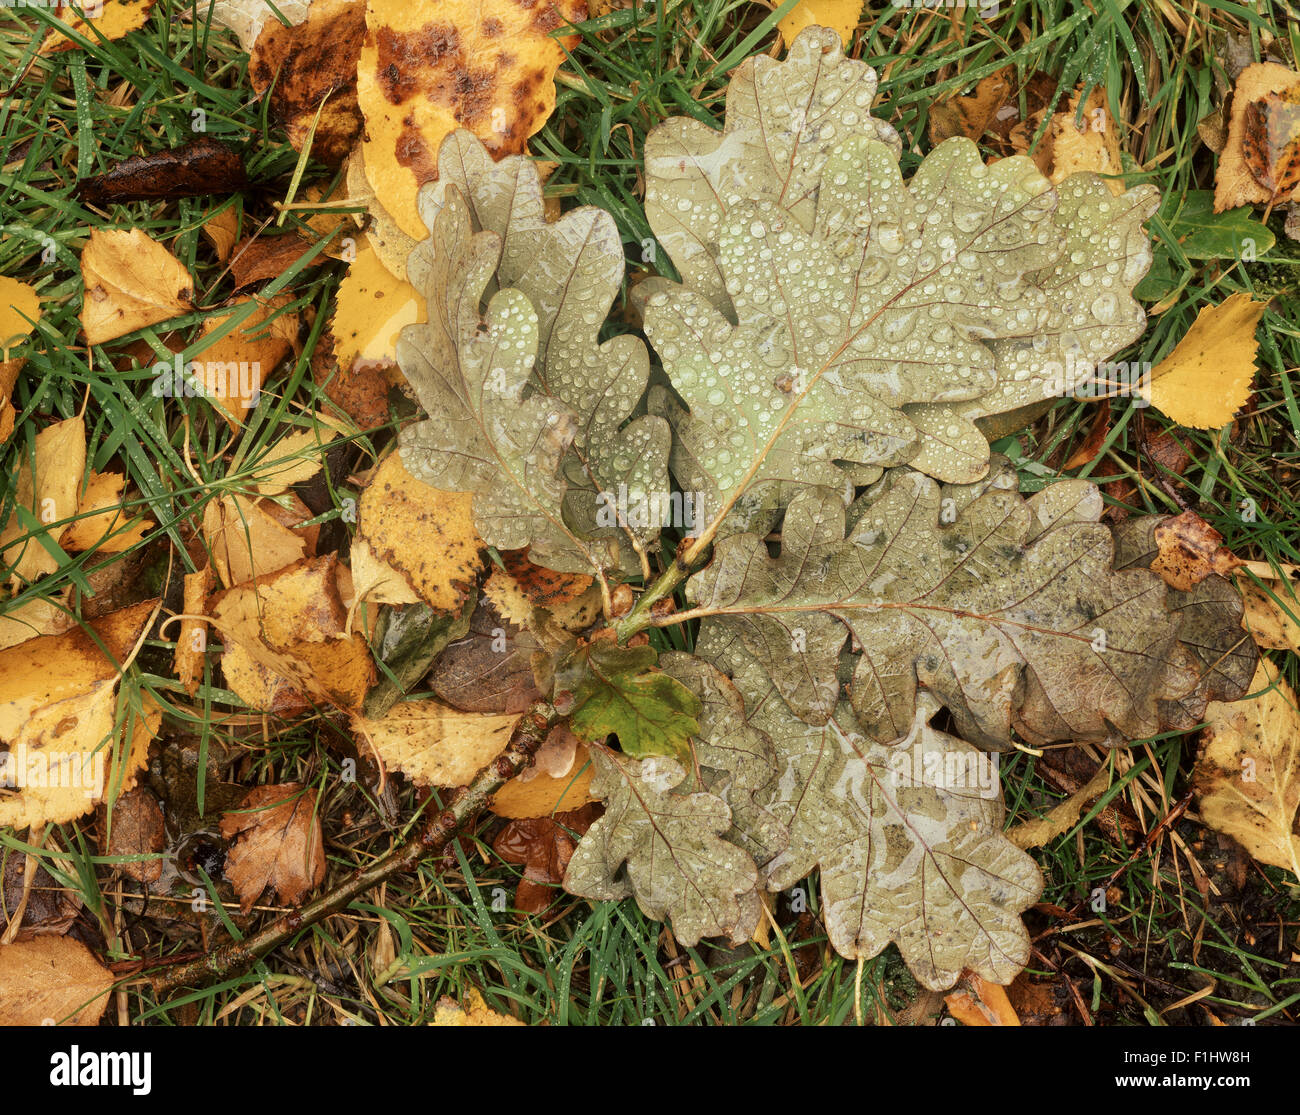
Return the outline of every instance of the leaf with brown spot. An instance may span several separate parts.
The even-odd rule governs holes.
[[[293,149],[301,151],[314,124],[311,155],[330,165],[339,165],[362,133],[362,116],[357,100],[357,67],[365,31],[366,5],[352,0],[316,0],[305,21],[288,28],[273,20],[260,34],[250,53],[249,78],[258,96],[268,96],[272,118],[284,126]]]
[[[394,279],[370,244],[360,247],[337,291],[335,312],[330,321],[330,332],[334,341],[334,352],[340,368],[350,370],[361,362],[369,369],[396,367],[396,344],[403,327],[426,320],[425,300],[407,281]]]
[[[126,230],[94,229],[81,253],[80,262],[85,291],[80,318],[87,344],[99,344],[186,313],[193,309],[193,282],[187,270],[165,247],[138,229]]]
[[[1188,592],[1211,574],[1226,575],[1242,563],[1222,543],[1224,536],[1191,510],[1165,520],[1155,527],[1154,536],[1159,554],[1149,567],[1174,588]]]
[[[1243,124],[1242,151],[1245,163],[1255,180],[1269,192],[1271,198],[1290,194],[1300,181],[1300,83],[1280,92],[1269,92],[1246,106]]]
[[[1294,692],[1268,658],[1262,658],[1251,686],[1254,695],[1250,701],[1227,704],[1211,703],[1205,714],[1208,723],[1203,750],[1192,776],[1199,800],[1201,817],[1207,825],[1236,839],[1256,861],[1284,868],[1300,879],[1300,716]]]
[[[444,138],[459,127],[469,129],[487,144],[494,157],[522,153],[527,139],[543,126],[555,106],[554,74],[578,40],[576,35],[552,37],[551,31],[587,18],[584,0],[540,0],[527,6],[507,0],[446,0],[434,9],[402,0],[369,0],[366,9],[367,32],[358,67],[358,99],[365,118],[366,136],[362,145],[367,175],[379,201],[406,234],[418,240],[428,235],[415,206],[418,187],[437,178],[437,153]]]
[[[388,766],[402,771],[422,786],[457,787],[466,785],[504,750],[518,720],[518,715],[463,713],[432,700],[398,703],[383,718],[373,719],[356,714],[352,721],[353,730],[370,744]]]
[[[1283,190],[1273,188],[1291,174],[1287,142],[1283,134],[1287,119],[1294,119],[1287,107],[1300,84],[1300,75],[1290,68],[1271,62],[1248,65],[1237,77],[1233,89],[1226,144],[1221,152],[1215,177],[1214,212],[1219,213],[1245,205],[1281,204],[1294,198],[1294,184]],[[1272,186],[1262,185],[1257,173],[1273,182]],[[1252,149],[1248,151],[1248,138]]]
[[[239,895],[241,912],[247,913],[266,888],[273,888],[282,903],[293,905],[325,879],[326,864],[320,819],[316,812],[317,792],[298,783],[260,786],[249,792],[239,810],[223,813],[220,824],[222,836],[232,843],[226,858],[224,873]]]
[[[74,32],[93,43],[99,42],[97,35],[110,40],[120,39],[129,32],[142,28],[147,21],[155,0],[101,0],[98,5],[88,5],[84,10],[87,16],[78,15],[69,4],[59,4],[55,14]],[[39,50],[40,55],[48,55],[81,48],[80,44],[59,28],[52,28],[47,34]]]
[[[370,602],[396,604],[422,602],[439,611],[458,612],[484,567],[484,545],[473,527],[469,495],[440,491],[414,479],[405,469],[399,453],[392,453],[384,459],[360,497],[358,529],[350,550],[356,590]]]

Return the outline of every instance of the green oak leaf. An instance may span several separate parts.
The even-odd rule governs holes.
[[[689,759],[689,738],[699,730],[700,699],[676,678],[655,668],[657,653],[649,646],[621,647],[611,643],[598,643],[577,648],[556,667],[554,689],[557,708],[569,715],[571,732],[589,743],[603,742],[608,735],[616,735],[624,753],[637,758],[659,755]]]

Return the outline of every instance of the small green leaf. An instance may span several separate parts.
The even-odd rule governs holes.
[[[654,668],[657,656],[650,646],[628,647],[595,645],[581,648],[567,657],[557,670],[555,687],[557,706],[571,711],[571,731],[586,742],[600,742],[611,733],[617,736],[624,753],[637,759],[653,755],[673,756],[689,763],[689,738],[700,731],[697,718],[703,709],[700,699],[678,680]]]
[[[1252,253],[1257,258],[1268,252],[1275,244],[1275,236],[1266,226],[1252,218],[1252,206],[1243,206],[1216,214],[1213,210],[1213,191],[1193,191],[1188,193],[1170,228],[1188,259],[1237,259]]]

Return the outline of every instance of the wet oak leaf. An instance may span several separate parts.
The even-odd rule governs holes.
[[[365,138],[362,145],[367,175],[379,201],[406,234],[420,240],[426,234],[415,205],[418,188],[437,177],[437,154],[444,138],[459,127],[474,131],[496,157],[521,153],[529,136],[540,130],[555,107],[554,75],[579,37],[551,33],[587,18],[584,0],[540,0],[526,5],[508,0],[445,0],[435,8],[398,0],[367,0],[366,35],[358,63],[357,95],[365,121]]]
[[[590,828],[570,860],[563,887],[572,894],[604,901],[634,896],[644,915],[655,920],[671,920],[675,937],[689,948],[704,937],[727,936],[736,944],[746,940],[757,925],[741,898],[752,893],[759,877],[750,855],[721,836],[731,826],[731,811],[719,797],[703,791],[681,792],[675,790],[687,777],[686,767],[662,755],[641,760],[596,748],[591,755],[596,769],[591,792],[606,802],[606,813]]]
[[[771,738],[781,770],[771,811],[790,829],[789,844],[763,868],[769,890],[786,890],[819,866],[823,899],[821,910],[832,946],[847,958],[872,958],[894,941],[917,980],[933,990],[950,987],[966,967],[995,982],[1008,983],[1029,959],[1029,937],[1018,915],[1039,898],[1043,880],[1033,860],[1002,835],[1003,810],[994,758],[928,724],[938,705],[928,694],[916,702],[912,722],[898,739],[882,743],[867,739],[857,730],[853,710],[842,702],[822,726],[809,725],[795,717],[752,657],[718,633],[704,651],[728,660],[753,726]]]
[[[261,894],[270,886],[283,904],[295,904],[325,879],[326,863],[320,819],[316,812],[317,792],[298,783],[258,786],[247,795],[238,810],[224,813],[219,824],[223,838],[232,842],[226,857],[224,872],[239,897],[241,912],[248,913]]]
[[[1115,571],[1112,532],[1099,522],[1103,504],[1096,488],[1084,481],[1063,481],[1026,500],[1015,489],[1015,475],[1000,457],[988,480],[971,486],[944,486],[912,470],[895,470],[878,491],[857,501],[847,514],[838,496],[803,493],[785,512],[780,556],[770,557],[763,540],[753,535],[732,536],[719,543],[714,561],[687,584],[688,598],[708,617],[704,624],[738,636],[763,665],[794,714],[812,724],[825,724],[839,706],[838,660],[851,636],[851,702],[864,733],[880,743],[910,731],[919,689],[931,691],[952,712],[960,736],[986,748],[1009,749],[1012,727],[1031,741],[1137,738],[1159,730],[1158,698],[1178,698],[1196,685],[1190,662],[1178,649],[1179,621],[1166,610],[1166,585],[1145,569]]]
[[[1145,319],[1129,292],[1151,263],[1150,245],[1140,223],[1155,209],[1156,193],[1143,187],[1116,199],[1096,175],[1074,175],[1055,191],[1025,156],[984,164],[972,142],[957,137],[937,146],[905,185],[896,165],[901,143],[890,127],[868,115],[877,84],[873,70],[844,56],[835,33],[814,27],[799,35],[785,64],[751,58],[732,76],[725,132],[718,133],[695,121],[669,120],[647,139],[647,215],[687,289],[655,280],[642,284],[646,330],[689,414],[662,393],[652,394],[651,411],[666,414],[675,426],[672,466],[683,488],[707,492],[711,515],[740,501],[740,519],[767,504],[787,501],[795,486],[867,483],[884,466],[905,462],[942,480],[972,482],[987,471],[988,443],[973,421],[1064,393],[1091,376],[1093,366],[1139,335]],[[761,483],[785,488],[785,495],[755,491]]]

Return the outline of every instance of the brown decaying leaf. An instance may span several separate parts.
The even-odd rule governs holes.
[[[229,260],[238,237],[238,209],[226,206],[203,223],[201,230],[205,238],[212,245],[218,261],[224,264]]]
[[[95,229],[81,254],[80,261],[85,291],[80,318],[87,343],[100,344],[147,326],[165,321],[192,310],[193,282],[187,270],[166,248],[138,229],[124,230]]]
[[[514,906],[526,915],[542,913],[554,900],[578,840],[602,813],[602,807],[593,803],[578,809],[557,813],[553,816],[542,816],[511,820],[493,841],[493,849],[506,863],[524,866],[524,874],[517,885]]]
[[[212,194],[238,193],[247,188],[248,182],[242,158],[227,145],[209,136],[201,136],[177,147],[145,155],[134,155],[122,161],[107,172],[79,180],[76,195],[86,204],[102,207],[109,204],[158,199],[174,199]]]
[[[194,13],[195,20],[206,20],[210,13],[213,26],[225,26],[233,32],[245,52],[251,54],[257,40],[267,25],[280,23],[276,13],[290,24],[297,24],[306,19],[314,0],[275,0],[275,12],[265,0],[199,0]]]
[[[241,289],[277,278],[295,264],[299,258],[311,249],[312,245],[296,233],[276,236],[257,236],[241,241],[234,246],[230,260],[230,270],[237,288]],[[317,266],[324,260],[318,255],[308,266]]]
[[[420,239],[428,235],[414,204],[418,187],[437,177],[436,160],[441,141],[459,126],[471,130],[483,140],[495,157],[522,153],[527,139],[542,127],[555,106],[554,75],[578,36],[551,37],[554,30],[587,17],[584,0],[542,0],[527,6],[507,0],[443,0],[431,20],[429,9],[403,0],[370,0],[366,7],[367,31],[358,66],[357,93],[367,128],[363,148],[367,175],[380,202],[407,235]]]
[[[1271,92],[1246,106],[1243,130],[1243,156],[1247,167],[1256,181],[1268,191],[1271,198],[1290,194],[1300,180],[1300,84],[1279,92]]]
[[[520,713],[541,696],[535,681],[531,659],[543,649],[529,630],[505,619],[490,600],[481,599],[476,606],[466,636],[450,643],[434,665],[428,679],[429,686],[445,703],[468,712]]]
[[[42,937],[0,946],[0,1026],[39,1026],[57,1024],[92,1026],[99,1022],[107,1006],[114,977],[81,942],[69,937]]]
[[[1257,150],[1248,156],[1246,145],[1248,127],[1268,127],[1271,114],[1266,104],[1262,109],[1251,110],[1251,106],[1276,94],[1286,94],[1300,86],[1300,74],[1282,65],[1267,62],[1249,65],[1237,78],[1233,91],[1226,144],[1221,153],[1216,173],[1214,211],[1218,213],[1244,205],[1280,204],[1293,199],[1294,188],[1274,193],[1273,189],[1261,184],[1251,166],[1266,176],[1275,175],[1280,168],[1274,166],[1267,136],[1256,136],[1253,142]]]
[[[112,856],[125,856],[160,853],[166,845],[164,816],[161,807],[151,791],[143,787],[138,787],[118,799],[113,808],[108,840],[105,854]],[[161,857],[117,864],[116,868],[129,877],[146,884],[155,883],[162,877],[163,864]]]
[[[1159,523],[1154,533],[1159,553],[1149,567],[1175,589],[1189,591],[1212,573],[1226,575],[1242,563],[1222,544],[1223,536],[1193,511],[1188,511]]]
[[[981,79],[972,94],[964,96],[958,95],[933,103],[929,109],[928,136],[933,145],[959,134],[978,142],[996,119],[1010,104],[1015,90],[1015,68],[1007,66]]]
[[[0,852],[3,867],[0,878],[0,936],[8,933],[11,921],[26,897],[20,925],[13,939],[21,941],[40,936],[59,936],[67,932],[84,904],[72,889],[59,885],[37,857],[30,858],[21,851],[11,847],[4,847]],[[28,869],[32,869],[30,884],[27,878]]]
[[[307,892],[324,881],[326,866],[321,825],[316,810],[317,792],[298,783],[259,786],[250,791],[238,811],[224,813],[220,823],[222,837],[233,842],[226,857],[225,874],[239,895],[241,911],[247,913],[267,887],[273,888],[282,904],[297,904]]]
[[[1061,467],[1066,471],[1081,467],[1094,461],[1099,453],[1109,431],[1111,422],[1111,407],[1109,399],[1104,399],[1094,411],[1088,434],[1084,441],[1065,462]]]
[[[362,132],[362,115],[356,99],[357,66],[365,30],[366,4],[348,0],[316,0],[306,21],[287,28],[272,19],[258,38],[251,52],[249,78],[258,96],[266,96],[269,88],[271,117],[284,126],[293,149],[301,151],[315,122],[311,154],[329,165],[340,165]]]

